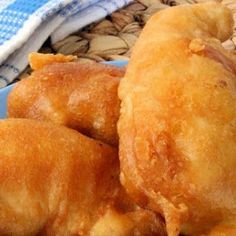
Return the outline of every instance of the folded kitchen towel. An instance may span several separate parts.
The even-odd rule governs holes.
[[[0,88],[5,86],[12,82],[25,68],[28,64],[28,54],[34,51],[38,51],[47,38],[51,36],[52,41],[55,42],[91,23],[101,19],[107,15],[131,2],[133,0],[0,0]]]

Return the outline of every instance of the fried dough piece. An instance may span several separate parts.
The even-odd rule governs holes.
[[[233,20],[230,11],[221,4],[213,3],[179,6],[164,10],[153,16],[144,29],[134,49],[126,74],[119,87],[119,96],[121,100],[121,114],[118,124],[118,132],[120,141],[121,181],[132,197],[141,205],[161,213],[166,220],[168,236],[177,236],[180,232],[187,235],[198,235],[207,234],[214,227],[214,235],[221,235],[226,221],[235,222],[236,206],[236,63],[236,57],[222,47],[220,41],[226,40],[232,33]],[[229,226],[225,235],[229,235]],[[232,226],[231,233],[236,229]],[[221,230],[217,231],[217,224]]]
[[[135,235],[135,232],[147,232],[147,235],[165,235],[165,231],[163,221],[153,213],[146,210],[136,210],[134,205],[121,187],[119,181],[119,167],[117,155],[117,150],[112,148],[105,144],[88,138],[73,130],[60,126],[33,120],[21,119],[0,120],[0,123],[0,217],[0,235],[55,235],[59,236],[90,235],[90,230],[94,236],[127,235]],[[102,222],[109,220],[110,224],[101,226]],[[144,219],[143,223],[137,220],[138,216]]]
[[[137,210],[123,214],[113,210],[108,210],[104,216],[99,219],[91,230],[90,233],[91,236],[166,236],[166,231],[164,221],[159,217],[150,211],[141,209],[141,210],[137,209]]]
[[[62,54],[55,54],[57,55],[51,54],[45,54],[33,52],[34,53],[29,54],[29,59],[30,67],[34,70],[38,70],[43,68],[44,66],[56,63],[61,63],[70,62],[76,60],[77,58],[76,56],[70,55],[66,56]]]
[[[23,80],[16,84],[9,96],[8,103],[8,116],[11,118],[27,118],[48,121],[75,129],[88,136],[105,142],[112,145],[118,145],[118,138],[116,126],[119,115],[120,103],[117,93],[117,90],[120,79],[124,74],[124,69],[112,66],[95,63],[87,64],[76,62],[68,62],[70,63],[53,64],[46,66],[39,70],[36,70],[27,80]]]

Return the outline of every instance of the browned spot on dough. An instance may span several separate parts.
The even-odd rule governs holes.
[[[222,89],[223,88],[227,87],[227,82],[223,80],[221,80],[219,81],[219,85]]]
[[[228,57],[223,54],[223,53],[211,46],[206,44],[205,43],[202,39],[194,39],[190,42],[189,47],[190,51],[196,54],[205,56],[217,62],[222,64],[225,68],[227,70],[231,72],[236,75],[236,64]],[[227,86],[227,84],[225,81],[222,83],[226,83],[226,85],[223,84],[222,86]]]
[[[204,50],[206,56],[222,64],[225,68],[227,70],[231,72],[236,75],[236,66],[234,62],[219,51],[212,47],[208,45],[207,44]]]

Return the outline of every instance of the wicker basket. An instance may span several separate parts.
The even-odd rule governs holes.
[[[67,55],[77,55],[79,60],[86,61],[93,60],[99,62],[107,60],[128,60],[133,46],[146,22],[153,14],[165,8],[181,4],[194,4],[200,2],[206,2],[206,0],[141,0],[137,1],[137,0],[126,7],[110,15],[103,20],[92,24],[85,28],[57,43],[52,45],[49,40],[44,44],[40,51],[44,53],[61,53]],[[230,50],[236,50],[236,26],[235,24],[234,34],[229,40],[223,43],[224,47]],[[236,22],[236,0],[218,0],[233,10],[235,22]],[[28,67],[22,74],[19,79],[25,78],[31,72]]]

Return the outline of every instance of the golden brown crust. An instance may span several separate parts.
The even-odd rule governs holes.
[[[117,150],[102,143],[83,136],[76,131],[49,123],[23,119],[0,120],[0,207],[1,211],[0,218],[0,235],[43,235],[72,236],[76,235],[111,236],[123,236],[141,235],[157,235],[166,236],[163,220],[157,215],[149,211],[140,209],[136,210],[136,206],[129,198],[119,183],[119,166],[117,154]]]
[[[0,204],[1,209],[0,220],[0,235],[32,235],[42,230],[46,231],[46,235],[85,235],[99,217],[99,208],[103,208],[109,202],[108,199],[113,197],[119,187],[119,183],[117,178],[118,172],[117,151],[104,144],[85,137],[77,132],[66,128],[32,120],[18,119],[0,120],[0,188],[1,197]]]
[[[71,63],[54,64],[46,66],[43,69],[33,72],[30,77],[16,84],[9,96],[8,103],[8,116],[12,118],[28,118],[40,120],[51,121],[57,124],[64,125],[77,130],[89,136],[113,145],[117,145],[118,140],[116,125],[119,115],[119,111],[120,103],[117,94],[117,90],[120,79],[124,74],[124,69],[112,66],[95,63],[87,64],[76,62],[69,62]]]
[[[69,62],[73,61],[77,59],[77,57],[75,56],[70,55],[66,56],[62,54],[55,54],[57,55],[51,54],[45,54],[33,52],[34,53],[29,54],[29,63],[32,69],[34,70],[38,70],[43,68],[44,66],[56,63],[62,63]]]
[[[207,3],[194,5],[174,7],[163,11],[153,16],[144,29],[134,49],[126,74],[119,87],[119,96],[121,100],[121,114],[118,125],[120,141],[121,179],[123,184],[129,192],[140,204],[163,214],[166,220],[168,234],[172,236],[178,235],[180,231],[190,235],[197,235],[208,232],[213,226],[235,214],[236,198],[236,177],[235,173],[236,163],[235,159],[236,153],[236,76],[234,71],[236,63],[236,57],[223,49],[219,40],[225,40],[232,32],[232,17],[230,11],[221,5],[214,3]]]

